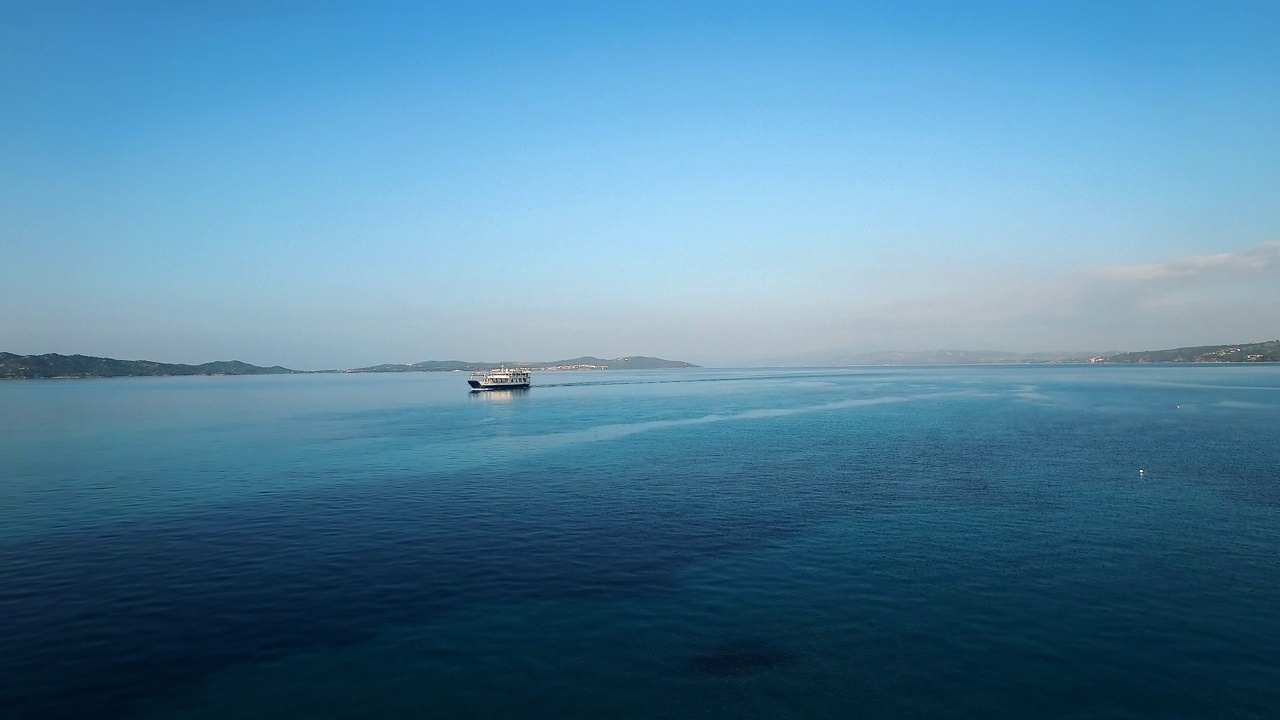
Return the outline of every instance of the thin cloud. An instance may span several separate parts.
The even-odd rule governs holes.
[[[1202,277],[1249,276],[1280,265],[1280,241],[1270,241],[1240,252],[1185,256],[1158,263],[1121,266],[1114,266],[1097,271],[1096,276],[1105,280],[1124,282],[1141,282]]]
[[[941,348],[1025,351],[1072,349],[1120,350],[1248,340],[1275,336],[1276,328],[1273,309],[1280,300],[1280,285],[1272,277],[1280,274],[1280,242],[1270,241],[1235,252],[1175,257],[1152,263],[1082,269],[1074,272],[1020,271],[1007,267],[969,278],[943,292],[886,302],[844,315],[841,331],[826,334],[846,337],[849,347],[864,350],[933,349]]]

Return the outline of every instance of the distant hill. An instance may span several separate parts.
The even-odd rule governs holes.
[[[281,366],[261,367],[238,361],[218,361],[195,365],[164,363],[141,360],[124,360],[78,355],[43,354],[22,356],[0,351],[0,378],[68,378],[162,376],[291,374],[298,372]]]
[[[956,365],[1063,363],[1195,363],[1222,362],[1280,362],[1280,340],[1257,343],[1189,347],[1165,350],[1117,353],[1071,353],[1063,352],[1017,353],[998,351],[979,351],[945,350],[913,352],[870,352],[847,355],[827,355],[806,364],[847,365]]]
[[[541,370],[596,369],[651,369],[696,368],[701,366],[681,361],[674,361],[644,356],[634,356],[612,359],[601,359],[590,355],[566,360],[542,361],[470,362],[454,360],[437,360],[406,364],[387,364],[344,370],[349,373],[382,372],[482,371],[501,366],[518,366]]]
[[[1088,353],[1041,352],[1028,354],[989,350],[972,351],[958,350],[937,350],[933,351],[899,352],[889,351],[862,353],[833,357],[828,361],[817,364],[846,365],[966,365],[1044,363],[1083,362]]]
[[[1108,356],[1090,358],[1089,362],[1096,363],[1210,363],[1233,362],[1280,362],[1280,339],[1267,342],[1227,345],[1189,347],[1164,350],[1122,353]]]
[[[595,367],[606,369],[655,369],[696,368],[701,366],[681,361],[672,361],[654,357],[642,356],[633,356],[611,359],[602,359],[589,356],[584,356],[577,358],[538,364],[547,368],[572,366]]]
[[[967,351],[945,350],[918,352],[873,352],[841,357],[833,364],[862,365],[1018,364],[1029,363],[1190,363],[1225,362],[1280,362],[1280,340],[1258,343],[1191,347],[1152,351],[1096,354],[1082,353],[1036,353],[1026,354],[996,351]]]

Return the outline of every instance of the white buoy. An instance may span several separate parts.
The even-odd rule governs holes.
[[[1145,469],[1140,469],[1139,471],[1139,475],[1142,476],[1146,475],[1145,474]]]

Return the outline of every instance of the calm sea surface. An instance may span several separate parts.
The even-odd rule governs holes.
[[[652,717],[1275,718],[1280,711],[1280,366],[1042,367],[537,372],[529,392],[469,394],[459,373],[0,382],[0,718]]]

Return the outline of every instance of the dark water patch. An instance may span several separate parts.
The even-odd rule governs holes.
[[[773,643],[757,639],[737,639],[717,645],[703,652],[692,655],[686,659],[686,665],[695,672],[707,675],[724,677],[747,676],[788,664],[795,659],[793,655]]]
[[[797,526],[783,515],[741,508],[735,513],[683,514],[659,503],[629,507],[569,490],[567,478],[531,473],[446,479],[433,478],[341,487],[194,514],[119,523],[95,530],[44,536],[0,547],[0,638],[0,702],[6,718],[124,717],[143,698],[172,695],[227,667],[307,650],[358,643],[389,626],[428,624],[449,611],[479,603],[498,604],[550,599],[647,595],[671,590],[674,572],[689,563],[781,537]],[[504,496],[494,489],[506,483],[525,489],[558,488],[539,500],[533,490]],[[423,487],[430,481],[456,483],[453,489]],[[573,480],[592,488],[590,475],[580,473]]]

